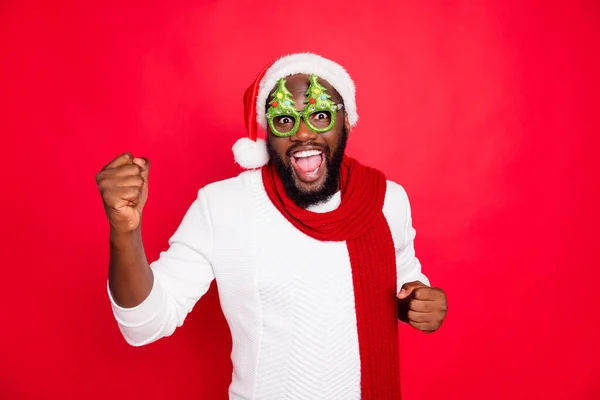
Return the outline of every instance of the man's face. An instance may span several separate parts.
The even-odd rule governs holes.
[[[302,119],[298,129],[294,135],[287,137],[279,137],[273,134],[269,127],[268,131],[268,151],[282,180],[288,196],[299,206],[306,207],[324,201],[339,190],[339,170],[343,157],[349,129],[343,108],[336,113],[336,121],[334,127],[329,131],[321,134],[313,132]],[[286,87],[290,91],[297,110],[303,109],[305,105],[306,93],[310,84],[308,75],[298,74],[286,78]],[[326,81],[319,79],[319,83],[325,87],[333,102],[337,104],[342,103],[342,99],[332,86]],[[283,120],[276,123],[285,124],[287,120]],[[314,118],[322,118],[323,116],[313,115]]]

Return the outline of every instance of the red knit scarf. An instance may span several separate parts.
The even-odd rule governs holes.
[[[345,156],[340,170],[341,204],[336,210],[325,213],[314,213],[299,207],[286,195],[282,182],[272,163],[262,168],[262,177],[267,194],[274,205],[297,229],[318,240],[325,241],[346,241],[351,264],[361,364],[361,391],[363,400],[400,400],[400,394],[396,284],[396,268],[394,244],[389,227],[382,211],[386,190],[386,178],[380,171],[361,165],[354,159]]]

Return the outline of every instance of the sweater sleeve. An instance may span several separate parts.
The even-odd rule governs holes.
[[[422,271],[421,263],[416,255],[414,243],[416,235],[416,231],[412,224],[411,208],[408,196],[403,187],[394,182],[388,181],[386,200],[384,207],[384,211],[390,227],[395,244],[396,256],[397,282],[397,294],[405,283],[413,281],[419,281],[426,285],[430,286],[430,282],[428,278]]]
[[[114,302],[109,288],[108,293],[115,319],[124,338],[131,346],[143,346],[164,337],[172,335],[176,328],[182,325],[187,315],[192,309],[197,301],[207,292],[214,277],[213,269],[209,261],[213,245],[212,228],[203,191],[199,190],[198,196],[188,209],[175,233],[169,238],[167,250],[160,253],[160,257],[149,265],[154,276],[154,284],[148,297],[138,306],[131,308],[122,308]]]

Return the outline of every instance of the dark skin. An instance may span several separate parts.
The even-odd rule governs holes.
[[[127,308],[138,306],[149,294],[153,285],[153,275],[149,267],[142,240],[141,229],[142,211],[148,196],[149,161],[144,158],[135,158],[128,152],[117,157],[105,166],[96,176],[96,181],[99,189],[110,228],[110,236],[109,285],[113,298],[119,306]]]
[[[439,288],[430,287],[418,281],[414,281],[404,284],[398,296],[398,318],[419,330],[430,333],[439,329],[445,317],[447,309],[447,300],[444,291]],[[268,130],[269,140],[273,148],[288,167],[292,163],[291,156],[294,151],[314,149],[322,149],[328,157],[338,148],[343,130],[342,122],[349,131],[349,124],[343,109],[337,113],[336,122],[331,131],[320,134],[312,132],[302,119],[297,133],[289,137],[278,137]],[[306,93],[310,83],[307,75],[298,74],[286,78],[286,87],[292,94],[296,109],[300,110],[306,99]],[[315,182],[304,182],[294,170],[294,180],[298,189],[307,192],[313,192],[319,190],[323,183],[328,172],[323,162],[323,171]],[[339,95],[327,81],[319,79],[319,83],[326,87],[332,101],[340,104],[342,100]]]
[[[398,318],[402,321],[407,323],[417,329],[427,333],[431,333],[439,329],[443,322],[447,311],[447,300],[444,291],[438,288],[428,286],[418,281],[413,281],[403,285],[398,297]]]

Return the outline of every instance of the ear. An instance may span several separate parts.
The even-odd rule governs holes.
[[[348,133],[349,134],[351,130],[351,129],[347,114],[346,114],[344,118],[344,123],[346,130]]]

